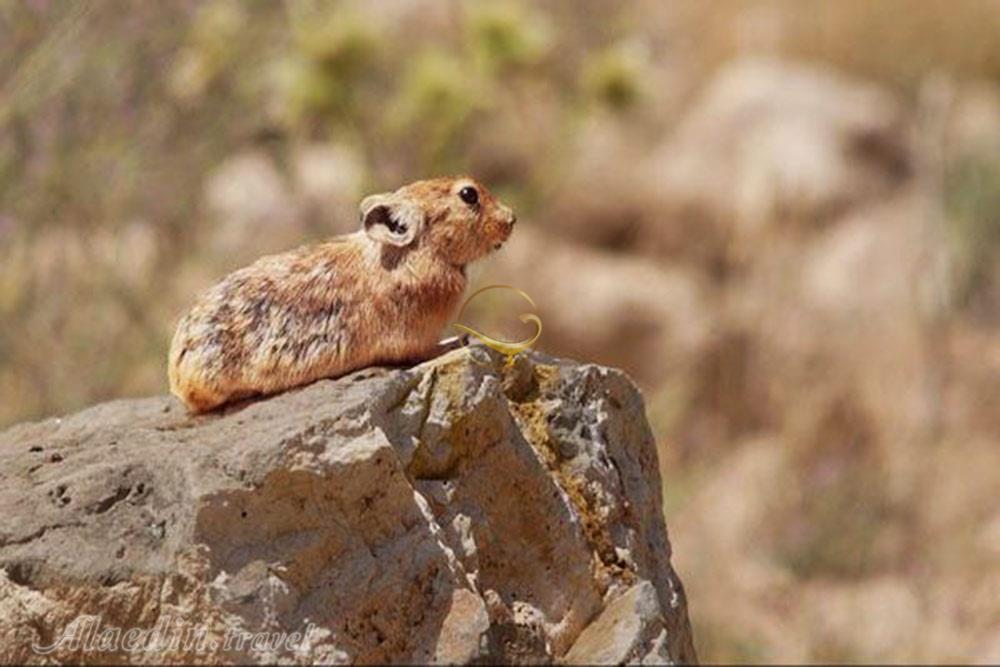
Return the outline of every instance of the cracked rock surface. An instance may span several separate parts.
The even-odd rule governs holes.
[[[373,368],[207,416],[189,418],[171,397],[110,402],[64,418],[17,426],[0,435],[0,662],[50,661],[115,662],[491,662],[654,663],[695,661],[683,589],[670,561],[656,452],[638,389],[620,371],[529,353],[508,366],[481,347],[456,351],[410,369]],[[123,641],[128,629],[155,630],[199,641]],[[260,640],[262,633],[283,633],[287,642]]]

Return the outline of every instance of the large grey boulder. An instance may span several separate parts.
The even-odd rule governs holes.
[[[60,419],[21,425],[0,434],[0,662],[50,661],[347,662],[695,662],[684,593],[670,560],[656,452],[638,391],[621,371],[527,354],[508,367],[484,349],[471,347],[409,369],[370,369],[212,415],[189,418],[170,397],[112,402]]]

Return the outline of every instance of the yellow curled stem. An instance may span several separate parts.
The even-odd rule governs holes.
[[[492,337],[458,322],[454,323],[453,327],[476,338],[488,347],[506,356],[508,365],[512,362],[515,355],[528,349],[538,340],[542,331],[542,323],[539,317],[532,313],[523,313],[518,318],[524,323],[533,323],[537,326],[533,336],[519,341],[507,341]],[[533,308],[537,306],[528,294],[518,288],[504,284],[487,285],[472,294],[464,301],[457,319],[461,320],[469,303],[482,293],[489,290],[502,289],[513,291],[525,299]]]

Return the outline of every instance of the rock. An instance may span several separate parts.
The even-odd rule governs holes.
[[[566,664],[605,664],[612,665],[642,663],[662,663],[671,661],[665,649],[666,630],[659,621],[662,616],[654,587],[647,581],[643,581],[607,605],[601,613],[582,633],[564,659]]]
[[[936,315],[949,307],[952,280],[945,219],[936,218],[933,200],[922,192],[906,189],[878,203],[862,207],[832,224],[828,228],[799,244],[801,272],[797,278],[800,282],[795,298],[800,308],[811,311],[811,318],[826,326],[837,321],[855,326],[860,319],[873,323]],[[779,271],[761,260],[753,271],[775,274]],[[790,277],[791,271],[784,269],[784,275]]]
[[[640,224],[654,217],[658,201],[641,187],[646,177],[646,157],[649,153],[649,138],[638,133],[627,118],[599,116],[585,119],[582,129],[573,135],[573,145],[563,149],[568,155],[566,173],[562,175],[550,196],[550,203],[543,209],[542,222],[562,236],[583,244],[616,250],[643,251],[638,235]]]
[[[696,661],[682,586],[670,563],[656,452],[639,392],[622,372],[529,353],[508,367],[479,347],[457,351],[410,369],[373,368],[203,417],[189,418],[171,397],[105,403],[68,417],[14,427],[0,435],[0,661],[217,661],[314,663],[612,661],[623,660]],[[197,637],[200,642],[147,641],[125,656],[129,630],[157,637]],[[31,646],[55,647],[42,657]]]
[[[693,243],[712,243],[702,238],[716,234],[715,244],[755,240],[768,226],[788,221],[806,225],[820,224],[858,203],[888,193],[913,172],[905,118],[891,95],[874,85],[852,79],[827,69],[763,59],[742,59],[721,68],[681,120],[673,136],[653,153],[648,167],[651,178],[649,188],[662,204],[648,243],[688,247]]]

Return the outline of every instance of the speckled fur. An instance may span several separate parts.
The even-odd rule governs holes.
[[[362,204],[363,230],[330,241],[267,257],[233,273],[204,293],[179,323],[169,352],[168,373],[171,390],[194,412],[204,412],[234,400],[276,392],[378,363],[406,363],[430,356],[444,327],[448,324],[466,289],[465,267],[505,242],[515,221],[512,212],[471,178],[443,178],[416,182],[391,193],[367,198]],[[404,245],[384,241],[388,229],[363,223],[369,211],[380,205],[407,221],[414,238]],[[479,191],[479,205],[469,206],[457,193],[469,185]]]

